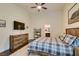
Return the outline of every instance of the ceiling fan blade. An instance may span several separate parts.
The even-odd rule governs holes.
[[[30,7],[32,8],[36,8],[36,6],[32,6],[34,7]]]
[[[41,5],[44,5],[46,3],[41,3]]]
[[[42,7],[44,9],[48,9],[46,7]]]

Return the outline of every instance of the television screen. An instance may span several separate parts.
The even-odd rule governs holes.
[[[24,30],[25,28],[25,24],[21,22],[15,21],[14,22],[14,30]]]

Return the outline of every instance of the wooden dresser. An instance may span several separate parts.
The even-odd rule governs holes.
[[[10,51],[13,52],[21,48],[27,44],[28,44],[28,34],[23,34],[19,35],[10,35]]]

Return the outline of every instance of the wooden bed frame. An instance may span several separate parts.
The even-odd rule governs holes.
[[[68,34],[79,37],[79,28],[70,28],[66,29],[66,34]],[[79,56],[79,47],[76,47],[73,52],[74,52],[75,57],[76,56]]]
[[[79,37],[79,28],[67,28],[66,30],[66,34],[68,34]]]

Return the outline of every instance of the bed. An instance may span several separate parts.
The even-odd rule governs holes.
[[[40,54],[43,53],[42,55],[46,55],[53,56],[51,55],[56,56],[73,56],[74,55],[74,51],[75,47],[78,47],[79,45],[79,44],[75,44],[78,43],[79,43],[79,38],[77,38],[79,35],[79,28],[68,28],[70,29],[66,29],[66,35],[63,36],[65,36],[64,39],[64,40],[59,39],[61,38],[57,38],[43,37],[39,38],[34,41],[30,43],[29,42],[28,49],[29,54],[32,53],[34,53],[35,52]],[[69,42],[69,43],[68,44],[68,42]]]

